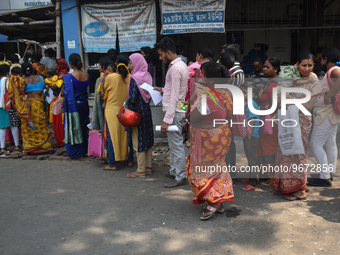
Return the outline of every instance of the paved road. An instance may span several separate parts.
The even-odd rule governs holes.
[[[225,214],[217,215],[203,223],[199,218],[203,206],[192,206],[192,194],[189,185],[176,189],[164,189],[163,184],[168,181],[163,175],[167,167],[154,167],[154,173],[147,178],[129,179],[125,176],[132,169],[122,165],[118,172],[108,172],[101,170],[99,164],[91,162],[6,159],[0,159],[0,255],[25,254],[43,255],[50,254],[166,254],[339,254],[340,246],[340,180],[336,177],[332,188],[311,188],[307,201],[290,202],[283,200],[281,196],[274,195],[269,187],[264,187],[254,192],[244,192],[240,189],[244,186],[239,180],[235,180],[235,202],[225,204],[229,209]]]

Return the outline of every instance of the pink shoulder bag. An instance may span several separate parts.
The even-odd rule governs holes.
[[[64,99],[61,99],[61,93],[60,93],[56,100],[54,102],[53,106],[51,110],[51,113],[54,115],[59,115],[63,113],[64,113]]]

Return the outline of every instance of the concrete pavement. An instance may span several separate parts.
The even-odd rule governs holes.
[[[90,159],[81,161],[0,159],[0,254],[6,255],[19,254],[83,254],[247,254],[338,254],[340,247],[340,182],[337,174],[332,188],[321,188],[311,187],[307,201],[286,202],[281,196],[272,193],[271,187],[262,186],[257,191],[245,192],[241,190],[244,185],[238,178],[234,183],[235,201],[223,204],[229,209],[223,214],[217,214],[207,221],[199,221],[203,206],[192,206],[192,194],[189,184],[175,189],[167,189],[162,186],[169,180],[163,176],[168,167],[153,166],[154,173],[146,178],[127,179],[125,174],[136,169],[121,164],[118,172],[109,172],[101,170],[101,165]],[[240,153],[240,144],[237,144],[238,152],[238,164],[243,164],[244,157]]]

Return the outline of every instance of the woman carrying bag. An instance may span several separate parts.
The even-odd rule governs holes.
[[[141,122],[137,127],[129,128],[128,133],[129,145],[131,141],[134,149],[137,155],[137,169],[135,172],[127,174],[127,177],[131,178],[140,177],[146,177],[146,173],[152,173],[151,167],[152,147],[154,144],[153,125],[150,104],[150,93],[140,87],[144,82],[152,86],[152,78],[148,70],[148,64],[142,55],[138,53],[130,55],[129,68],[132,74],[131,77],[130,82],[128,87],[129,95],[127,102],[129,109],[138,108],[142,114]]]
[[[281,167],[287,167],[288,172],[284,171],[275,174],[274,188],[274,192],[278,192],[282,193],[284,198],[290,201],[306,199],[307,195],[306,191],[308,163],[307,159],[308,145],[308,139],[312,125],[312,119],[310,115],[305,115],[303,112],[299,111],[298,116],[298,120],[301,130],[301,135],[304,153],[291,155],[283,155],[281,148],[278,146],[276,157],[276,165]],[[314,63],[313,62],[314,56],[310,53],[306,52],[301,54],[297,63],[298,70],[302,79],[309,82],[299,86],[295,81],[292,87],[297,87],[305,89],[309,91],[311,95],[311,99],[307,103],[302,104],[307,110],[311,112],[317,99],[318,94],[321,92],[321,86],[317,77],[313,72]],[[289,93],[287,96],[288,99],[296,98],[297,99],[304,98],[306,94],[300,93]]]

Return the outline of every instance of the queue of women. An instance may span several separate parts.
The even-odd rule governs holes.
[[[244,145],[249,165],[252,157],[249,152],[251,148],[251,140],[258,143],[251,153],[257,152],[257,165],[261,167],[279,166],[287,167],[288,171],[267,172],[268,176],[262,184],[273,186],[273,191],[282,194],[284,199],[291,201],[306,199],[308,190],[307,185],[329,187],[331,186],[332,176],[336,169],[337,155],[336,136],[337,126],[340,122],[340,115],[336,114],[331,102],[336,100],[335,96],[340,90],[340,66],[340,52],[333,47],[322,52],[322,64],[326,66],[327,72],[320,84],[318,77],[313,73],[314,59],[312,53],[302,53],[295,66],[296,72],[292,86],[307,89],[312,97],[302,105],[310,112],[314,114],[314,122],[312,131],[312,117],[299,111],[298,118],[302,139],[303,153],[283,154],[278,142],[278,123],[274,124],[270,133],[262,132],[261,127],[258,132],[257,141],[253,127],[250,135],[244,138]],[[188,160],[190,162],[187,172],[194,196],[194,204],[209,203],[204,208],[201,220],[209,219],[215,212],[224,212],[222,202],[233,200],[232,182],[228,173],[204,171],[197,173],[197,166],[214,166],[218,164],[223,167],[225,163],[221,162],[230,147],[232,136],[232,130],[227,124],[213,128],[211,115],[204,116],[197,111],[199,105],[196,101],[191,112],[192,152]],[[263,73],[267,80],[266,84],[259,90],[258,97],[259,109],[263,110],[271,107],[273,103],[273,88],[277,87],[280,82],[280,61],[274,57],[269,57],[263,65]],[[235,106],[235,102],[228,100],[228,93],[213,88],[214,82],[210,80],[210,84],[205,84],[205,89],[214,95],[216,102],[207,102],[211,114],[218,119],[232,119],[231,110]],[[308,141],[319,166],[323,166],[319,170],[320,178],[307,179],[308,165],[307,157],[308,149]],[[201,72],[202,78],[222,77],[221,66],[213,62],[201,64]],[[257,189],[258,181],[246,178],[242,181],[251,183],[242,190],[247,191]],[[286,98],[304,98],[306,94],[300,93],[289,93]],[[278,111],[274,111],[269,118],[277,118]],[[255,116],[250,116],[246,109],[246,116],[248,120]],[[299,170],[295,171],[293,165],[300,166]],[[222,99],[219,105],[218,96]],[[205,126],[201,125],[204,119]],[[198,154],[201,159],[196,159]]]
[[[0,91],[0,129],[1,153],[5,152],[6,129],[10,127],[15,143],[15,149],[19,150],[19,127],[21,127],[23,143],[23,151],[30,154],[53,153],[53,148],[47,126],[44,105],[44,90],[51,88],[55,96],[52,103],[64,99],[64,109],[62,114],[52,115],[54,133],[57,143],[54,147],[65,146],[69,156],[73,158],[83,157],[88,153],[89,133],[89,115],[88,92],[90,77],[83,69],[83,65],[79,54],[70,54],[69,63],[73,71],[71,75],[65,59],[58,58],[55,65],[57,71],[54,75],[38,64],[35,57],[33,65],[28,62],[8,76],[9,68],[0,65],[1,84]],[[340,53],[336,48],[329,48],[322,53],[322,64],[327,67],[327,73],[321,82],[313,72],[314,58],[311,53],[302,53],[295,66],[297,73],[292,86],[307,89],[311,95],[310,100],[302,105],[314,116],[306,115],[300,111],[298,115],[304,153],[289,155],[283,154],[278,141],[279,129],[276,122],[273,126],[270,134],[252,128],[243,141],[249,165],[274,166],[280,165],[289,167],[293,164],[305,166],[304,171],[268,172],[263,184],[272,185],[274,192],[282,193],[283,197],[290,201],[307,199],[307,184],[317,186],[331,186],[332,170],[336,170],[337,152],[336,139],[337,125],[340,121],[340,116],[334,112],[332,101],[340,89]],[[193,204],[206,203],[200,220],[207,220],[216,213],[224,213],[223,202],[234,200],[233,182],[229,172],[196,171],[205,167],[218,165],[222,167],[228,165],[228,157],[235,132],[229,123],[216,126],[212,124],[214,119],[232,119],[235,103],[232,99],[232,94],[227,90],[215,88],[214,78],[226,78],[232,85],[236,75],[229,71],[237,62],[232,52],[225,47],[219,64],[213,61],[211,51],[199,50],[194,64],[196,71],[191,73],[191,78],[196,75],[196,83],[187,82],[191,92],[186,98],[191,113],[187,117],[190,121],[190,140],[186,143],[191,150],[190,155],[187,159],[186,175],[193,191]],[[92,128],[101,134],[105,149],[101,159],[106,165],[102,170],[117,171],[117,161],[127,161],[128,166],[133,166],[133,155],[135,150],[137,159],[137,169],[127,174],[127,178],[145,177],[152,172],[151,161],[154,136],[149,93],[140,87],[144,83],[152,84],[152,77],[148,71],[148,63],[140,53],[117,55],[113,49],[99,63],[101,77],[97,79],[95,90],[95,99],[92,118]],[[280,73],[280,61],[274,57],[269,57],[263,65],[263,73],[267,80],[257,93],[258,100],[253,105],[262,110],[270,108],[273,102],[273,89],[279,85]],[[318,164],[325,166],[319,178],[307,180],[307,163],[308,143],[312,149]],[[132,125],[123,126],[116,113],[131,110],[140,120]],[[247,191],[257,189],[259,182],[259,176],[250,176],[244,181],[250,183],[243,190]],[[204,94],[209,95],[207,102],[208,115],[202,113],[202,99]],[[178,58],[172,46],[160,46],[159,52],[169,52]],[[304,93],[289,93],[286,98],[304,98]],[[248,106],[245,118],[250,119]],[[270,117],[275,117],[279,113],[275,111]],[[12,106],[7,107],[9,97]]]

